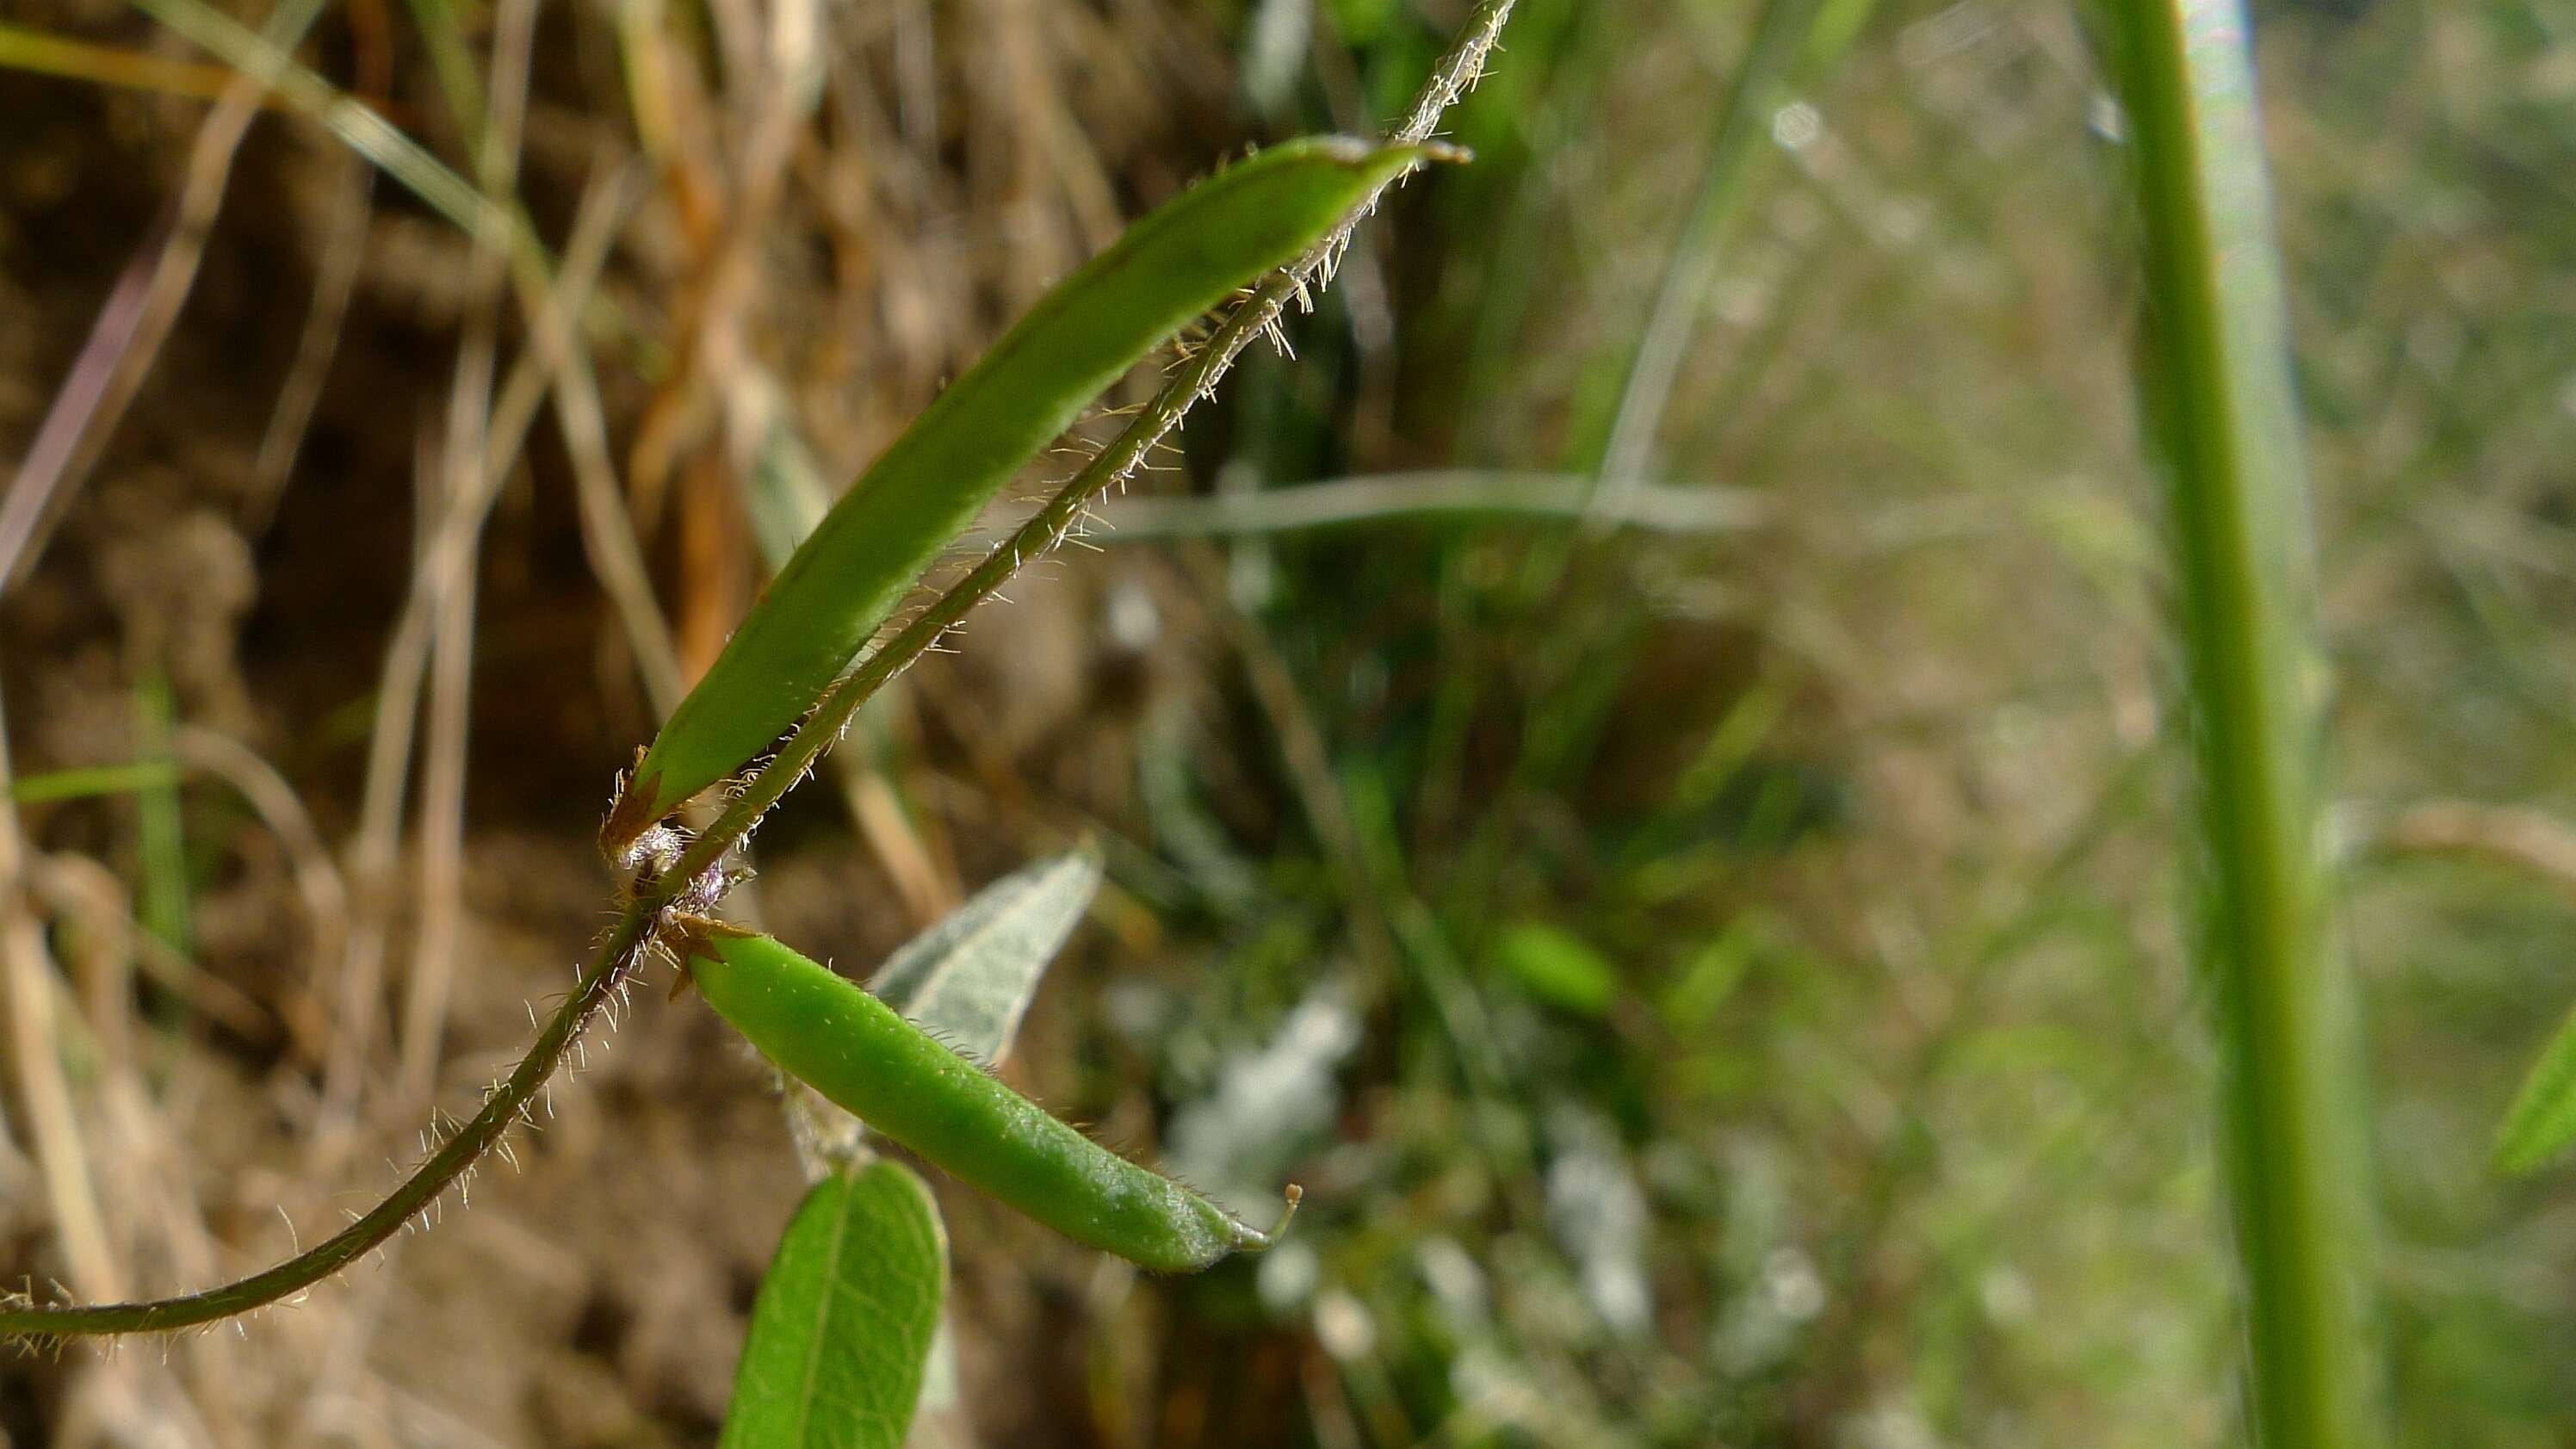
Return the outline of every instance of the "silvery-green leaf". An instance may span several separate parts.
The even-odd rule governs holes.
[[[873,994],[965,1055],[992,1065],[1004,1059],[1043,973],[1088,908],[1103,879],[1099,852],[1087,845],[1030,865],[992,884],[898,950],[869,984]]]

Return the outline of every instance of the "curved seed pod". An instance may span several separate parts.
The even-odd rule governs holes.
[[[681,702],[637,766],[602,831],[603,845],[613,859],[680,804],[767,750],[841,675],[938,553],[967,528],[1003,484],[1145,354],[1235,289],[1305,252],[1381,184],[1425,157],[1424,148],[1321,138],[1279,145],[1203,181],[1130,227],[1110,248],[1055,286],[972,367],[938,397],[849,490],[778,574],[703,679]]]
[[[1188,1272],[1206,1268],[1234,1251],[1267,1247],[1274,1236],[1253,1229],[1193,1191],[1113,1154],[941,1044],[855,984],[768,937],[710,920],[682,921],[682,959],[710,1004],[778,1065],[922,1159],[1068,1237],[1157,1271]]]

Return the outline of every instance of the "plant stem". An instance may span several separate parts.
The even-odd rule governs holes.
[[[2128,116],[2137,155],[2151,350],[2143,378],[2151,433],[2166,470],[2198,764],[2203,843],[2199,948],[2218,1006],[2235,1229],[2243,1273],[2255,1441],[2269,1449],[2357,1449],[2379,1441],[2373,1355],[2370,1351],[2367,1137],[2349,990],[2331,927],[2317,829],[2320,662],[2313,637],[2304,474],[2243,12],[2236,0],[2118,0]]]
[[[601,941],[572,995],[549,1021],[517,1068],[488,1094],[482,1110],[449,1138],[386,1200],[320,1245],[258,1274],[201,1293],[151,1301],[78,1307],[0,1306],[0,1336],[59,1337],[163,1331],[221,1320],[281,1301],[353,1263],[428,1208],[494,1146],[535,1099],[574,1040],[632,972],[657,913],[649,897],[629,905]]]

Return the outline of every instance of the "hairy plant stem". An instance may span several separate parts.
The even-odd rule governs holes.
[[[516,1118],[523,1117],[568,1050],[641,958],[659,909],[649,895],[628,905],[600,942],[569,999],[555,1013],[514,1071],[488,1094],[482,1110],[440,1144],[413,1174],[379,1205],[324,1242],[265,1271],[215,1289],[168,1299],[76,1307],[0,1306],[0,1336],[52,1338],[165,1331],[214,1322],[280,1302],[358,1260],[426,1210],[500,1142]]]
[[[672,867],[636,889],[598,945],[577,984],[515,1069],[488,1094],[481,1111],[452,1134],[383,1202],[326,1241],[261,1273],[198,1294],[119,1304],[53,1307],[0,1303],[0,1337],[51,1339],[171,1330],[214,1322],[278,1303],[358,1260],[426,1210],[502,1141],[514,1120],[524,1116],[571,1046],[660,938],[667,908],[724,859],[836,740],[859,707],[1032,559],[1064,538],[1094,496],[1128,477],[1198,399],[1207,396],[1251,339],[1273,329],[1289,300],[1307,301],[1310,285],[1327,280],[1352,228],[1376,204],[1374,196],[1310,255],[1266,279],[1233,308],[1205,344],[1189,355],[1130,424],[1007,540],[827,693],[766,767],[748,782]],[[1440,116],[1480,75],[1514,0],[1483,0],[1390,139],[1401,142],[1427,141]]]

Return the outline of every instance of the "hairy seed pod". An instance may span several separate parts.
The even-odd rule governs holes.
[[[1184,1186],[1121,1158],[1018,1094],[908,1021],[859,986],[769,937],[718,922],[693,918],[682,920],[681,956],[707,1001],[777,1065],[927,1162],[1070,1238],[1157,1271],[1188,1272],[1206,1268],[1234,1251],[1267,1247],[1273,1236],[1252,1228]]]
[[[1055,286],[970,369],[940,395],[848,491],[778,574],[698,685],[681,701],[643,758],[601,831],[611,860],[687,799],[761,755],[802,716],[849,666],[939,552],[966,530],[1001,487],[1145,354],[1235,289],[1308,250],[1379,186],[1428,155],[1424,148],[1322,138],[1279,145],[1205,180],[1131,226],[1110,248]]]

